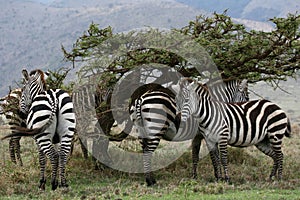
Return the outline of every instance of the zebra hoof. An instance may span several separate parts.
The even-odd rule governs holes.
[[[62,184],[60,184],[59,187],[62,188],[68,188],[70,186],[66,183]]]
[[[52,188],[52,190],[56,190],[58,186],[58,182],[59,181],[55,180],[51,182]]]
[[[44,191],[45,189],[46,181],[47,180],[44,179],[40,180],[40,182],[39,189]]]
[[[153,178],[146,178],[147,186],[152,186],[156,184],[156,180]]]
[[[271,174],[269,177],[269,180],[270,182],[275,180],[275,175]]]
[[[230,178],[229,177],[225,177],[225,181],[226,183],[230,183]]]

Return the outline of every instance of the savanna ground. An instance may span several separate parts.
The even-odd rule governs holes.
[[[39,177],[39,172],[38,155],[34,141],[30,138],[22,138],[21,142],[22,154],[24,166],[22,167],[14,165],[9,159],[8,150],[8,140],[0,142],[0,165],[1,169],[0,174],[0,199],[110,199],[256,199],[300,199],[300,129],[298,125],[294,124],[292,138],[284,138],[283,146],[284,158],[283,181],[269,181],[268,179],[272,164],[272,160],[264,155],[253,147],[241,149],[233,148],[229,148],[229,171],[232,183],[215,182],[209,155],[202,158],[199,164],[199,179],[194,181],[191,177],[191,169],[192,165],[191,156],[191,151],[187,152],[171,165],[161,170],[154,172],[158,182],[155,187],[146,187],[143,174],[132,174],[118,171],[107,168],[100,170],[95,170],[91,159],[87,160],[84,159],[78,144],[76,144],[75,149],[67,165],[67,173],[69,188],[65,189],[58,188],[55,192],[50,190],[50,167],[48,161],[47,176],[47,187],[45,192],[38,189]],[[2,129],[1,136],[5,133]]]

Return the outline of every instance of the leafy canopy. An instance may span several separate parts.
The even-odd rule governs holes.
[[[248,30],[244,25],[235,23],[225,12],[222,14],[214,13],[212,17],[198,16],[186,26],[180,29],[174,29],[173,31],[189,36],[202,46],[209,54],[213,60],[223,78],[247,79],[251,82],[265,81],[276,82],[290,76],[295,76],[300,67],[299,63],[300,53],[300,16],[297,14],[290,14],[285,18],[274,18],[269,20],[274,24],[274,29],[270,32],[252,30]],[[72,50],[68,52],[62,47],[66,60],[74,63],[79,61],[84,63],[80,73],[86,75],[98,72],[102,72],[103,76],[101,79],[109,82],[109,86],[113,84],[125,73],[136,66],[145,63],[158,63],[167,65],[178,70],[177,66],[184,66],[178,69],[185,76],[197,76],[200,74],[192,66],[188,66],[185,59],[180,56],[162,49],[153,49],[149,48],[145,49],[136,47],[135,50],[119,57],[113,62],[106,63],[102,61],[99,61],[104,53],[103,49],[98,48],[106,41],[114,36],[111,26],[100,30],[97,24],[92,23],[89,28],[74,44]],[[133,31],[122,35],[127,35],[142,34],[140,31]],[[139,45],[131,41],[127,45]],[[144,35],[146,41],[149,35]],[[160,31],[152,29],[151,31]]]

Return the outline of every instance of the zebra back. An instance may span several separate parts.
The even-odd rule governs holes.
[[[227,103],[242,102],[249,101],[248,87],[247,80],[236,80],[226,79],[228,80],[224,80],[210,81],[203,85],[205,87],[209,90],[211,97],[216,100],[222,102]]]

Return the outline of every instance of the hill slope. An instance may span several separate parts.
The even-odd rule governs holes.
[[[281,17],[285,17],[289,13],[294,13],[300,10],[300,0],[263,0],[265,1],[257,0],[208,0],[210,1],[204,0],[177,0],[178,2],[186,4],[199,9],[203,9],[212,12],[216,12],[221,13],[225,10],[228,9],[227,13],[231,16],[235,18],[240,18],[266,22],[269,18],[273,18],[274,16]]]
[[[98,24],[102,27],[112,26],[115,32],[125,31],[146,26],[171,28],[184,26],[198,14],[205,13],[174,1],[144,0],[132,0],[128,4],[127,1],[99,1],[95,0],[81,1],[77,0],[67,1],[69,0],[51,2],[47,4],[32,1],[14,0],[8,1],[0,0],[0,2],[3,12],[0,13],[0,29],[2,34],[0,40],[1,43],[0,52],[1,59],[0,64],[1,68],[0,81],[0,95],[3,96],[8,90],[8,85],[12,84],[21,77],[21,69],[25,67],[29,69],[36,68],[57,68],[65,63],[62,62],[63,56],[60,48],[62,44],[67,47],[71,47],[71,44],[88,28],[89,24],[93,22]]]
[[[29,70],[34,68],[51,69],[55,69],[66,64],[62,61],[63,57],[61,50],[61,44],[70,49],[75,41],[88,27],[91,22],[97,23],[102,27],[112,26],[114,32],[126,31],[147,26],[165,28],[180,28],[186,25],[198,15],[202,14],[209,15],[209,12],[216,11],[222,12],[224,5],[234,7],[237,14],[230,16],[246,18],[250,12],[255,14],[256,10],[261,8],[272,9],[276,5],[278,9],[282,9],[282,14],[291,8],[299,9],[297,2],[300,1],[288,0],[289,4],[283,5],[282,0],[278,0],[276,4],[270,0],[266,1],[262,4],[255,0],[242,0],[237,2],[229,0],[221,1],[214,0],[210,1],[198,0],[129,0],[87,0],[83,1],[79,0],[0,0],[0,4],[2,9],[0,13],[0,29],[1,33],[0,42],[0,54],[1,58],[0,63],[1,70],[0,77],[0,96],[7,94],[8,87],[21,78],[21,69],[26,67]],[[240,23],[244,23],[250,28],[265,30],[271,30],[272,27],[266,23],[253,21],[242,19],[234,19]],[[206,9],[207,11],[201,10],[200,8]]]

